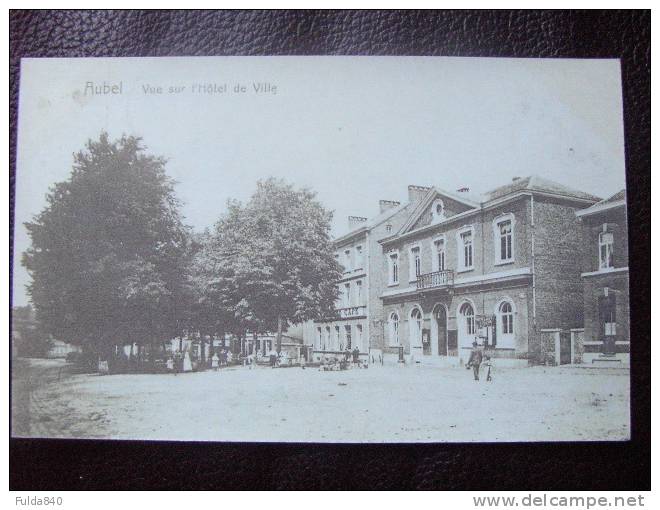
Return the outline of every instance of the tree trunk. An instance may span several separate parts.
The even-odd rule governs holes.
[[[278,356],[281,351],[282,335],[282,333],[283,323],[282,318],[279,314],[278,316],[277,332],[276,343],[276,350],[278,354]]]

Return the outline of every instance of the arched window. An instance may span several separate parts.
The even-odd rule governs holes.
[[[509,301],[502,301],[496,309],[497,319],[497,346],[503,348],[515,348],[514,329],[514,309],[513,304]]]
[[[445,218],[445,211],[443,202],[440,198],[434,201],[432,208],[432,219],[433,223],[437,222]]]
[[[465,332],[470,335],[475,334],[475,323],[474,310],[471,304],[466,302],[460,307],[459,311],[465,322]]]
[[[422,342],[422,313],[418,308],[414,308],[411,312],[410,319],[410,342],[411,346],[421,346]]]
[[[391,312],[389,319],[389,338],[391,346],[399,346],[399,315],[395,312]]]
[[[513,334],[513,312],[511,304],[507,302],[505,302],[500,305],[500,315],[502,319],[502,334]]]

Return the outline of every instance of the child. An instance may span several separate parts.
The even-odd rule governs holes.
[[[484,363],[483,363],[485,368],[487,368],[487,374],[486,381],[488,382],[492,381],[491,370],[492,370],[492,366],[491,357],[489,356],[485,356]]]

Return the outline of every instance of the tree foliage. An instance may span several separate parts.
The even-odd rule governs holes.
[[[278,330],[278,351],[281,344],[281,330],[289,325],[333,314],[337,294],[336,282],[341,277],[341,269],[335,259],[330,239],[332,213],[325,210],[310,190],[305,189],[297,190],[283,181],[272,178],[258,182],[256,192],[245,205],[235,202],[228,203],[228,211],[215,226],[215,230],[206,241],[199,267],[207,273],[200,279],[206,283],[203,292],[204,300],[221,310],[233,328],[261,332]]]
[[[32,276],[28,291],[41,325],[56,338],[102,350],[114,345],[131,342],[146,343],[178,332],[185,323],[190,290],[186,272],[190,255],[189,232],[182,222],[171,179],[165,174],[165,160],[146,153],[140,138],[125,136],[112,143],[105,132],[97,141],[89,140],[85,149],[74,155],[73,169],[68,180],[54,184],[47,196],[45,209],[26,225],[32,246],[24,253],[22,262]]]

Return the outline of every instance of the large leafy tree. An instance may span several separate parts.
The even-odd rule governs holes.
[[[336,283],[341,275],[341,269],[335,259],[330,237],[332,214],[321,205],[312,191],[305,189],[296,189],[283,181],[271,178],[257,183],[256,192],[245,205],[235,202],[229,204],[228,212],[216,225],[208,245],[208,257],[215,262],[209,266],[213,273],[207,281],[211,283],[208,289],[216,294],[209,299],[221,305],[223,310],[232,312],[231,319],[235,327],[257,331],[277,331],[277,351],[281,350],[282,331],[290,325],[332,314],[337,296]]]
[[[107,353],[116,345],[136,342],[141,346],[175,335],[185,326],[190,294],[190,283],[186,273],[190,252],[189,232],[182,222],[172,180],[166,175],[164,159],[146,153],[140,138],[126,136],[111,142],[105,132],[97,140],[88,142],[85,149],[74,155],[73,169],[68,180],[54,184],[46,198],[46,208],[26,225],[32,243],[21,260],[33,278],[28,290],[41,325],[56,338]]]

